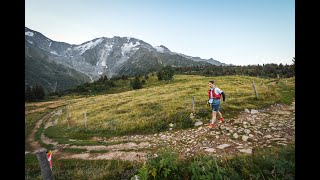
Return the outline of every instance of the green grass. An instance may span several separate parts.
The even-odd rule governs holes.
[[[52,150],[55,149],[53,145],[51,144],[46,144],[42,142],[41,137],[42,132],[43,134],[44,128],[44,124],[41,124],[39,128],[36,133],[35,139],[37,140],[40,145],[48,150]]]
[[[295,179],[295,146],[292,144],[287,147],[276,147],[268,149],[256,149],[253,155],[239,155],[223,158],[217,158],[213,156],[199,156],[182,160],[177,158],[177,156],[174,152],[168,151],[160,152],[158,157],[149,159],[145,165],[141,166],[136,174],[142,179],[233,179],[290,179]]]
[[[53,176],[54,179],[125,179],[130,177],[134,174],[136,170],[139,165],[133,163],[117,160],[79,160],[75,159],[71,160],[57,160],[53,154],[52,158],[53,168],[52,166]],[[25,157],[25,180],[37,179],[41,179],[41,173],[38,161],[35,154],[27,154]]]
[[[214,80],[219,88],[226,92],[226,102],[221,103],[221,112],[225,118],[233,117],[245,109],[258,109],[276,103],[290,104],[294,100],[295,94],[295,78],[281,79],[267,79],[245,76],[232,76],[206,77],[194,75],[175,75],[172,82],[157,81],[155,76],[149,76],[148,81],[141,90],[119,89],[113,89],[115,94],[104,94],[92,96],[81,96],[71,95],[62,97],[53,101],[32,103],[26,103],[26,135],[30,133],[37,120],[52,110],[66,105],[70,105],[68,112],[64,110],[61,116],[53,117],[58,119],[58,125],[49,127],[45,131],[43,123],[37,132],[36,137],[40,144],[51,150],[52,146],[46,146],[39,141],[41,132],[61,144],[80,145],[109,145],[117,143],[90,140],[93,137],[109,137],[134,134],[145,134],[159,132],[168,130],[170,122],[175,124],[174,130],[193,127],[193,121],[189,116],[192,111],[191,99],[193,95],[196,101],[195,110],[198,118],[205,120],[211,118],[211,111],[206,105],[208,85],[208,80]],[[218,179],[222,176],[226,179],[275,179],[275,175],[279,179],[294,179],[295,155],[294,146],[269,149],[262,149],[250,156],[238,156],[226,159],[215,160],[211,157],[207,157],[182,160],[169,160],[165,155],[158,158],[152,166],[142,168],[142,164],[133,164],[128,162],[100,160],[91,161],[83,160],[55,160],[53,155],[53,171],[55,179],[120,179],[124,177],[129,178],[138,173],[138,169],[143,173],[148,167],[147,175],[152,179],[156,172],[153,168],[157,169],[156,179],[165,179],[169,177],[173,179],[191,179],[195,173],[203,173],[196,177],[212,175]],[[28,154],[24,157],[26,161],[25,179],[40,179],[40,169],[35,155]],[[251,79],[255,82],[259,97],[255,98],[251,83]],[[68,148],[65,152],[76,153],[84,152],[84,149]],[[87,129],[84,128],[84,112],[87,112]],[[90,151],[90,153],[104,153],[109,151]],[[176,168],[169,165],[166,161],[175,163]],[[155,164],[163,162],[161,168]],[[199,171],[192,171],[192,165],[194,169],[200,168]],[[205,167],[206,163],[211,163],[210,167]],[[202,172],[202,166],[206,168],[205,172]],[[67,120],[67,113],[71,115]],[[69,141],[69,139],[76,139],[76,141]]]
[[[80,153],[88,151],[86,150],[88,149],[74,148],[64,148],[60,151],[72,153]]]
[[[207,99],[208,81],[214,80],[217,86],[225,92],[226,96],[226,101],[221,103],[220,110],[225,118],[230,118],[235,116],[246,108],[251,109],[263,108],[275,103],[284,103],[289,104],[294,100],[295,78],[281,79],[269,79],[245,76],[232,76],[206,77],[195,75],[175,75],[172,82],[157,81],[156,76],[150,76],[143,89],[138,90],[134,90],[113,94],[107,94],[84,97],[77,97],[77,99],[71,99],[67,97],[63,97],[58,103],[71,105],[67,112],[71,115],[69,121],[64,113],[59,120],[59,125],[55,127],[51,127],[45,130],[46,135],[51,138],[61,141],[64,139],[80,139],[87,140],[94,136],[108,137],[135,134],[144,134],[155,133],[168,130],[169,123],[175,123],[175,129],[191,128],[194,122],[188,117],[192,110],[192,96],[196,97],[195,111],[203,120],[211,118],[211,110],[206,104]],[[258,98],[255,97],[251,82],[253,80],[255,83],[258,94]],[[87,130],[84,126],[84,113],[87,112]],[[71,129],[67,129],[69,123]]]
[[[29,138],[28,137],[31,133],[35,126],[36,122],[47,114],[50,110],[45,110],[45,111],[33,113],[25,116],[25,139]],[[31,149],[30,145],[27,143],[25,143],[25,150],[26,150],[30,151]]]
[[[53,154],[53,175],[55,179],[129,179],[135,175],[145,176],[149,179],[237,179],[295,179],[295,148],[294,144],[288,144],[288,146],[281,146],[269,148],[254,149],[253,155],[239,155],[222,158],[218,158],[214,156],[200,155],[196,157],[184,159],[179,159],[176,153],[168,149],[162,149],[157,152],[158,157],[150,158],[145,164],[135,163],[118,160],[79,160],[75,159],[65,160],[57,160]],[[27,154],[25,157],[25,179],[41,179],[41,174],[38,162],[35,154]],[[79,150],[69,148],[68,152],[74,152]],[[104,153],[102,152],[96,152],[92,151],[92,153]]]

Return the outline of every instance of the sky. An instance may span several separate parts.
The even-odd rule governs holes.
[[[295,55],[295,0],[171,0],[25,0],[25,26],[33,30],[40,32],[52,40],[75,44],[80,44],[99,37],[106,37],[111,38],[115,36],[126,37],[133,37],[144,41],[154,46],[164,45],[171,51],[205,59],[212,58],[224,63],[238,65],[248,65],[273,63],[292,64],[292,60]]]

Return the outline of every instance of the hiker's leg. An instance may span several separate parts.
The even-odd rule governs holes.
[[[213,110],[212,113],[212,122],[211,122],[213,125],[216,120],[216,116],[217,112]]]
[[[218,111],[218,114],[220,118],[223,118],[221,113],[222,112]]]
[[[216,120],[216,116],[219,108],[219,105],[215,104],[213,104],[212,107],[212,123],[213,125]]]

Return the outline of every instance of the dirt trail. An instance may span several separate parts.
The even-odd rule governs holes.
[[[92,140],[97,141],[104,141],[115,144],[111,145],[87,146],[79,146],[64,144],[59,144],[42,135],[42,141],[47,144],[52,144],[56,145],[57,149],[53,151],[56,158],[67,159],[84,159],[88,160],[99,159],[118,159],[132,161],[145,161],[145,154],[151,154],[161,147],[170,147],[179,153],[181,157],[194,156],[198,154],[214,154],[220,157],[239,153],[252,154],[257,147],[265,148],[275,146],[286,146],[290,143],[294,143],[295,137],[295,101],[290,105],[276,104],[264,109],[247,111],[243,111],[235,118],[227,119],[221,124],[213,129],[209,129],[206,123],[200,126],[192,129],[168,131],[149,135],[138,135],[117,137],[109,138],[93,137]],[[34,129],[32,134],[34,134],[44,120],[46,120],[46,127],[49,125],[55,125],[53,118],[47,119],[53,116],[55,112],[51,112],[39,121]],[[74,153],[61,151],[62,148],[87,149],[82,153]],[[29,141],[34,149],[41,148],[38,143],[29,137]],[[91,151],[108,151],[106,152],[89,152]],[[70,142],[75,140],[69,139]]]
[[[38,141],[35,139],[37,130],[39,129],[41,124],[45,121],[52,117],[57,111],[58,110],[54,110],[47,114],[39,120],[38,121],[35,125],[35,126],[28,137],[26,141],[26,143],[29,143],[32,149],[32,152],[35,153],[35,151],[36,151],[42,148]]]

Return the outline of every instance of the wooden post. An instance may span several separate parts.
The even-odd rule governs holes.
[[[258,98],[258,96],[255,85],[253,80],[252,79],[252,84],[256,98]]]
[[[52,171],[51,171],[49,162],[47,156],[46,151],[47,150],[43,149],[36,152],[37,159],[38,159],[41,170],[41,173],[43,180],[53,180]]]
[[[67,112],[67,117],[68,125],[68,129],[70,129],[70,112],[69,108],[70,110],[69,105],[66,106]]]
[[[195,104],[194,96],[192,96],[192,101],[193,111],[193,115],[195,112],[195,108],[194,110]]]
[[[86,115],[86,111],[84,114],[84,119],[85,129],[87,129],[87,126],[86,122],[87,120]]]

